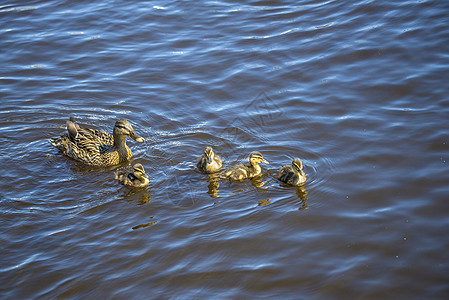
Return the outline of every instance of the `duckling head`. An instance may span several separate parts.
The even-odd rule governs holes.
[[[139,163],[138,163],[133,166],[133,170],[134,174],[139,180],[144,181],[145,178],[148,178],[148,176],[145,172],[144,167]]]
[[[249,157],[249,160],[252,165],[256,164],[261,163],[269,164],[269,162],[265,160],[260,152],[256,151],[253,152],[252,151]]]
[[[213,162],[215,155],[213,151],[212,147],[208,146],[206,146],[204,152],[204,154],[206,158],[207,163],[209,163],[209,164]]]
[[[300,174],[304,174],[303,170],[303,166],[302,162],[299,158],[295,158],[292,162],[292,168],[297,172]]]
[[[114,136],[116,135],[127,136],[133,139],[138,142],[144,142],[144,138],[136,134],[136,133],[128,120],[122,119],[116,121],[113,132]]]

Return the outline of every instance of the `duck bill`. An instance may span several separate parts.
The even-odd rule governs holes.
[[[263,161],[262,159],[262,163],[269,164],[269,162],[268,161],[264,159]]]
[[[138,135],[134,132],[133,131],[130,135],[130,137],[134,140],[138,142],[143,142],[145,141],[144,138]]]

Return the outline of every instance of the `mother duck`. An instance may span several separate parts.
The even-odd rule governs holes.
[[[116,165],[129,160],[133,157],[130,149],[126,144],[126,137],[129,137],[138,142],[143,142],[145,139],[136,134],[129,121],[122,119],[116,121],[112,135],[104,131],[82,127],[76,123],[75,118],[70,118],[70,121],[67,121],[67,133],[58,138],[54,138],[50,139],[50,143],[69,157],[91,166],[95,166],[104,167]]]

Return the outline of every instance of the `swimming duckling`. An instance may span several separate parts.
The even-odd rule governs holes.
[[[278,179],[283,182],[292,185],[298,185],[303,184],[306,180],[306,175],[303,170],[303,166],[301,161],[299,158],[295,158],[292,162],[291,165],[284,165],[284,166],[280,168],[279,172]]]
[[[131,172],[128,170],[124,170],[116,171],[115,174],[115,179],[119,181],[123,185],[132,187],[141,188],[147,186],[149,183],[148,175],[146,174],[144,169],[142,165],[138,163],[133,166],[133,171]]]
[[[222,167],[222,160],[219,156],[214,153],[212,147],[208,146],[206,148],[205,146],[204,154],[198,159],[197,163],[197,167],[202,171],[206,173],[213,173],[219,171]]]
[[[130,137],[138,142],[144,142],[143,138],[136,134],[129,121],[122,119],[116,121],[112,135],[104,131],[84,127],[77,124],[74,118],[70,118],[70,121],[67,121],[67,133],[60,137],[50,139],[50,143],[61,151],[66,155],[74,159],[82,162],[88,165],[105,167],[115,165],[126,161],[132,159],[132,152],[126,144],[126,137]]]
[[[258,163],[264,163],[269,164],[269,162],[265,160],[260,152],[255,151],[250,154],[248,163],[244,163],[235,165],[225,170],[220,173],[220,178],[230,179],[234,181],[240,181],[253,178],[261,174],[261,168]]]

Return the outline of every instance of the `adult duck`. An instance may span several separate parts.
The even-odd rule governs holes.
[[[132,153],[125,141],[128,136],[138,142],[143,142],[145,139],[137,135],[129,121],[124,119],[117,120],[114,127],[112,135],[102,130],[93,129],[78,125],[73,117],[67,123],[67,132],[60,137],[50,139],[50,143],[69,157],[91,166],[106,167],[116,165],[129,160],[132,158]]]

